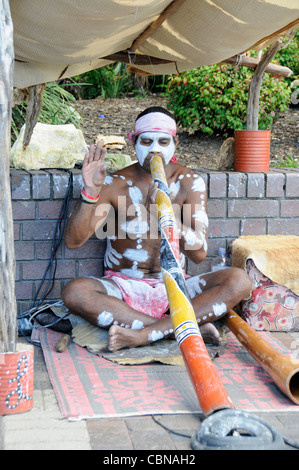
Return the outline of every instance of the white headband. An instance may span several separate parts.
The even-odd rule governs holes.
[[[134,132],[129,132],[127,136],[132,143],[132,136],[137,136],[144,132],[163,132],[171,135],[176,137],[177,130],[176,123],[174,119],[167,115],[163,113],[159,112],[153,112],[142,116],[138,119],[137,119],[135,123]]]

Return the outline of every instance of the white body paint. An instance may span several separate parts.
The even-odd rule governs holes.
[[[213,305],[213,311],[215,315],[216,316],[220,316],[226,312],[227,311],[227,307],[225,303],[223,301],[221,304],[215,303],[217,304]]]
[[[137,269],[137,266],[133,266],[132,268],[124,268],[120,270],[120,272],[126,275],[131,277],[140,279],[144,277],[144,272],[140,270]]]
[[[138,136],[137,145],[136,143],[135,149],[138,160],[141,165],[142,166],[147,155],[151,152],[161,152],[164,158],[165,164],[168,164],[174,154],[175,150],[175,144],[173,138],[170,134],[159,132],[144,132]],[[151,139],[154,142],[149,146],[142,145],[140,142],[141,138]],[[158,140],[162,138],[170,138],[170,142],[168,146],[161,146]]]
[[[123,255],[126,258],[134,262],[134,261],[139,262],[144,262],[148,260],[149,254],[148,256],[148,251],[143,249],[133,249],[130,248],[126,249]]]
[[[157,341],[163,338],[164,336],[164,334],[159,330],[160,331],[153,330],[153,331],[149,333],[148,338],[148,340],[153,342],[156,341]]]
[[[180,181],[176,181],[178,182],[172,182],[169,186],[170,193],[173,193],[174,197],[176,197],[180,188]]]
[[[140,329],[144,328],[144,326],[143,322],[137,319],[133,321],[131,327],[133,329]]]
[[[113,321],[113,314],[110,312],[104,310],[104,311],[99,314],[98,317],[97,322],[100,328],[101,327],[108,327]]]
[[[113,248],[112,248],[110,239],[108,237],[107,240],[107,246],[104,258],[104,265],[110,268],[112,268],[112,263],[119,266],[120,262],[119,260],[122,258],[122,255],[119,253]]]
[[[133,204],[137,205],[142,203],[143,198],[141,190],[136,186],[130,186],[129,189],[129,195],[131,199]]]
[[[196,222],[200,222],[206,227],[210,226],[209,225],[209,222],[207,214],[205,211],[206,210],[198,210],[200,211],[196,211],[192,216],[195,220]]]
[[[205,190],[205,185],[204,181],[200,176],[199,178],[195,179],[192,186],[192,190],[195,191],[204,192]]]
[[[198,295],[202,293],[202,288],[201,290],[200,283],[203,287],[206,283],[206,281],[205,280],[200,278],[200,276],[195,276],[191,278],[188,278],[186,281],[186,286],[189,294],[192,300],[196,295]]]
[[[199,241],[198,237],[196,233],[193,229],[189,228],[186,232],[182,233],[184,235],[185,241],[187,244],[191,246],[194,245],[199,242]]]
[[[121,224],[121,229],[130,236],[140,236],[148,232],[149,230],[149,226],[147,222],[148,221],[140,221],[135,219]]]
[[[113,177],[109,175],[108,174],[105,178],[104,183],[102,184],[107,185],[111,185],[113,181]]]

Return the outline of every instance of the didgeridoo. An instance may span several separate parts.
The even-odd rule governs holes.
[[[201,335],[193,308],[186,288],[184,275],[180,263],[179,234],[170,197],[169,190],[162,160],[158,154],[151,158],[150,167],[153,180],[159,184],[156,199],[156,203],[161,240],[160,260],[162,273],[168,297],[174,332],[187,369],[202,410],[207,416],[217,410],[227,408],[235,408],[224,387],[209,355]]]

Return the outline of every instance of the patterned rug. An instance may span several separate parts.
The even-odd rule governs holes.
[[[94,354],[72,342],[68,346],[65,352],[57,354],[55,347],[62,334],[49,329],[39,329],[40,340],[48,372],[60,407],[63,418],[76,419],[120,417],[153,414],[176,414],[201,412],[197,397],[185,366],[178,366],[155,363],[132,365],[121,365]],[[228,333],[225,351],[223,355],[212,360],[227,391],[236,408],[246,411],[299,411],[299,407],[283,394],[268,375],[241,345],[232,333]],[[264,333],[260,334],[278,349],[283,350],[282,346]]]

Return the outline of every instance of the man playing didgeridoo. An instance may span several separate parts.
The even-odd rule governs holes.
[[[101,144],[91,146],[85,158],[82,169],[84,185],[80,199],[68,220],[65,232],[65,243],[68,248],[79,248],[95,233],[103,232],[103,226],[108,227],[107,246],[105,257],[105,274],[103,278],[83,277],[70,281],[63,290],[63,301],[70,310],[93,324],[108,330],[108,347],[110,351],[146,345],[173,334],[172,321],[169,312],[168,299],[160,268],[160,251],[161,241],[154,202],[158,186],[152,180],[150,165],[151,156],[158,154],[162,157],[168,185],[172,195],[172,202],[179,229],[182,260],[184,255],[197,264],[207,256],[208,220],[206,211],[207,199],[204,181],[199,174],[177,163],[174,153],[178,140],[175,121],[166,109],[158,107],[146,109],[136,120],[134,132],[128,134],[135,148],[138,162],[110,175],[106,174],[104,159],[106,151]],[[204,341],[216,344],[220,342],[219,332],[212,322],[219,319],[251,292],[251,282],[246,273],[237,267],[186,278],[186,285]]]

